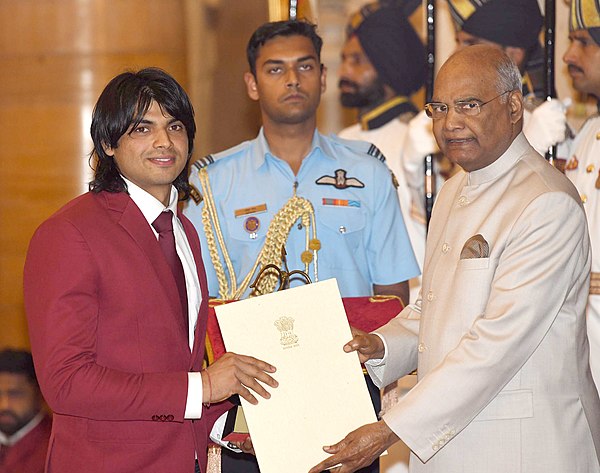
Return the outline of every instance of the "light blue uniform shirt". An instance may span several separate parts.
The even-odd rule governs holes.
[[[262,129],[257,138],[220,153],[202,159],[204,163],[213,161],[207,169],[223,235],[239,284],[252,268],[264,243],[271,219],[294,194],[294,185],[298,196],[308,199],[313,205],[316,217],[317,237],[322,244],[318,254],[318,280],[337,278],[342,297],[368,296],[373,294],[373,284],[388,285],[404,281],[420,274],[407,234],[390,171],[382,161],[378,150],[368,143],[346,140],[333,136],[325,136],[315,131],[311,151],[304,159],[296,177],[287,163],[271,154]],[[183,212],[193,222],[200,236],[210,295],[217,298],[219,294],[218,283],[208,250],[201,218],[202,203],[198,204],[190,200]],[[306,229],[301,227],[299,220],[292,228],[286,244],[288,269],[305,270],[300,255],[306,248]],[[358,187],[337,188],[331,184],[317,184],[317,180],[333,182],[338,170],[346,171],[344,182]],[[192,167],[190,183],[201,191],[197,167]],[[311,262],[308,275],[313,278],[314,270]]]

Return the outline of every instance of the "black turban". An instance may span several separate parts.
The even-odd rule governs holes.
[[[423,44],[399,6],[382,6],[377,3],[371,3],[362,8],[352,16],[347,28],[348,37],[356,35],[363,49],[376,70],[381,81],[391,87],[398,95],[409,95],[420,89],[425,82],[426,74],[426,52]]]
[[[453,18],[459,28],[470,34],[501,45],[530,49],[537,43],[543,23],[543,18],[537,0],[448,0]]]

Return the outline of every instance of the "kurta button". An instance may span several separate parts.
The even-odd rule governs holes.
[[[467,197],[463,196],[461,196],[458,200],[458,205],[462,207],[467,205],[468,204],[468,200]]]
[[[343,225],[339,227],[339,233],[344,234],[345,234],[347,230],[345,226],[344,227]]]
[[[427,300],[431,302],[434,298],[434,295],[432,291],[429,291],[427,294]]]
[[[595,167],[593,164],[591,164],[586,167],[586,172],[588,173],[592,173],[594,171]]]
[[[447,253],[450,249],[450,246],[446,243],[444,243],[442,247],[442,251],[443,253]]]
[[[423,343],[419,343],[418,348],[418,352],[422,353],[423,352],[424,352],[426,348],[424,344]]]
[[[581,202],[585,204],[587,201],[587,195],[583,194],[580,195]]]

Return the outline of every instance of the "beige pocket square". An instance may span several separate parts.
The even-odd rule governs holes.
[[[468,239],[461,250],[460,259],[489,258],[489,243],[485,240],[481,234],[478,234]]]

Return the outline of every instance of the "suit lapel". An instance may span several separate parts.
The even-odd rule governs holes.
[[[170,312],[175,322],[179,325],[187,341],[187,333],[180,312],[181,305],[175,280],[164,255],[152,230],[140,210],[130,197],[125,192],[115,193],[104,192],[108,209],[115,213],[115,220],[132,238],[147,257],[149,262],[152,267],[169,303]]]
[[[197,272],[201,290],[201,303],[194,335],[194,342],[190,368],[200,369],[199,364],[203,358],[204,354],[206,330],[208,315],[208,288],[205,270],[204,268],[198,236],[193,225],[182,213],[178,212],[178,216],[184,228],[196,265]]]

